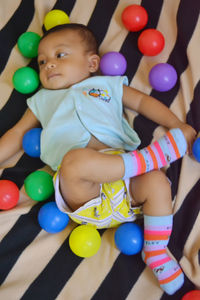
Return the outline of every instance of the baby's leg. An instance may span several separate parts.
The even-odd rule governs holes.
[[[183,284],[184,280],[184,276],[180,267],[176,261],[170,258],[166,251],[167,245],[168,244],[172,229],[172,220],[173,222],[172,210],[171,187],[165,175],[160,171],[154,171],[131,179],[131,190],[133,197],[137,203],[143,204],[144,220],[144,246],[142,256],[145,263],[151,268],[158,280],[162,289],[168,294],[174,294]]]
[[[98,197],[100,192],[100,183],[111,182],[118,180],[122,178],[124,173],[124,166],[122,157],[119,155],[113,155],[104,153],[88,148],[82,149],[76,149],[71,151],[66,154],[62,162],[61,167],[59,172],[60,180],[60,187],[61,193],[63,197],[72,210],[76,210],[85,203],[94,198]]]
[[[137,203],[143,205],[145,231],[144,235],[145,239],[143,253],[143,259],[152,269],[159,281],[161,286],[168,294],[172,294],[182,286],[184,279],[183,274],[178,264],[167,255],[166,250],[172,227],[172,209],[171,188],[169,183],[164,174],[160,171],[154,171],[135,177],[131,179],[131,192]],[[60,172],[60,187],[62,196],[70,207],[75,210],[90,200],[98,196],[100,191],[100,183],[111,182],[122,178],[124,174],[124,164],[121,155],[112,155],[99,152],[89,148],[73,150],[67,153],[62,162]]]

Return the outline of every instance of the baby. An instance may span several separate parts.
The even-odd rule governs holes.
[[[78,24],[68,24],[55,27],[45,33],[39,44],[38,53],[38,59],[40,78],[43,88],[32,97],[27,100],[28,108],[21,120],[0,139],[0,164],[22,148],[22,138],[27,131],[34,127],[42,126],[41,143],[41,159],[57,173],[54,178],[56,202],[60,210],[66,213],[76,222],[80,224],[90,223],[98,228],[105,228],[117,226],[121,223],[134,221],[142,212],[144,219],[144,246],[142,254],[143,260],[153,271],[164,291],[169,294],[175,293],[182,285],[184,281],[184,276],[179,265],[167,255],[166,249],[172,230],[172,204],[170,182],[159,168],[185,155],[186,149],[189,153],[197,132],[192,127],[182,122],[164,105],[155,99],[128,86],[128,81],[126,77],[116,76],[94,76],[98,70],[100,59],[98,53],[96,40],[93,34],[86,26]],[[123,115],[123,105],[139,113],[170,130],[166,135],[146,148],[138,151],[140,140],[137,134],[129,125]]]

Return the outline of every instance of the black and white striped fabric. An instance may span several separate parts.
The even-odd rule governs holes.
[[[83,259],[73,254],[69,248],[68,241],[70,233],[76,225],[72,221],[62,233],[54,234],[49,234],[40,228],[37,221],[37,215],[40,208],[44,203],[36,203],[27,196],[24,190],[24,180],[28,174],[39,169],[50,171],[39,159],[30,157],[23,153],[19,153],[0,167],[1,179],[9,179],[16,183],[20,189],[20,201],[14,209],[0,212],[0,300],[36,300],[70,299],[77,300],[108,300],[112,299],[123,300],[130,300],[135,299],[146,300],[171,299],[178,300],[187,292],[200,286],[200,164],[193,159],[187,156],[171,165],[166,172],[172,183],[172,191],[174,207],[174,227],[169,246],[169,250],[179,262],[185,273],[185,283],[182,289],[172,296],[165,295],[160,288],[150,269],[143,263],[140,254],[133,256],[125,256],[118,251],[114,244],[114,229],[108,229],[100,232],[102,239],[102,244],[98,253],[91,258]],[[45,14],[52,9],[60,9],[66,12],[70,17],[71,21],[86,24],[93,30],[97,37],[100,45],[100,54],[110,51],[119,51],[126,57],[128,65],[126,74],[131,86],[155,97],[168,106],[181,120],[185,120],[200,132],[200,20],[199,16],[200,6],[200,0],[156,0],[152,1],[146,0],[56,0],[18,0],[12,1],[0,0],[0,68],[1,72],[0,83],[0,135],[2,135],[20,119],[27,107],[26,102],[27,95],[20,94],[13,89],[12,80],[13,73],[19,68],[28,65],[37,70],[37,64],[35,59],[31,60],[23,57],[19,52],[16,44],[19,36],[26,31],[33,31],[42,35],[43,22]],[[159,55],[152,57],[143,56],[137,49],[137,40],[140,33],[130,33],[123,26],[121,20],[121,14],[124,8],[131,4],[140,4],[148,10],[149,20],[146,28],[156,28],[162,32],[165,38],[165,48]],[[161,93],[151,89],[148,80],[149,71],[154,65],[162,62],[168,62],[174,66],[178,74],[178,81],[175,87],[167,92]],[[153,138],[157,138],[164,132],[164,128],[131,111],[127,111],[129,121],[141,137],[143,146],[149,144]],[[49,201],[55,200],[53,196]]]

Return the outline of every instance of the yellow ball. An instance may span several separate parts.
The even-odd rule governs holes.
[[[61,10],[55,9],[56,10],[51,10],[51,11],[47,13],[44,19],[44,25],[46,30],[48,30],[54,27],[59,25],[64,24],[70,23],[69,17],[68,16],[65,12]]]
[[[90,257],[96,254],[100,247],[101,243],[101,237],[99,233],[95,228],[90,225],[80,225],[73,230],[69,238],[69,245],[73,253],[77,255],[77,256],[84,257]]]

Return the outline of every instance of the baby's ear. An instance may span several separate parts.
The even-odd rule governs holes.
[[[90,73],[94,73],[98,70],[100,61],[100,57],[96,54],[93,54],[89,56],[89,69]]]

